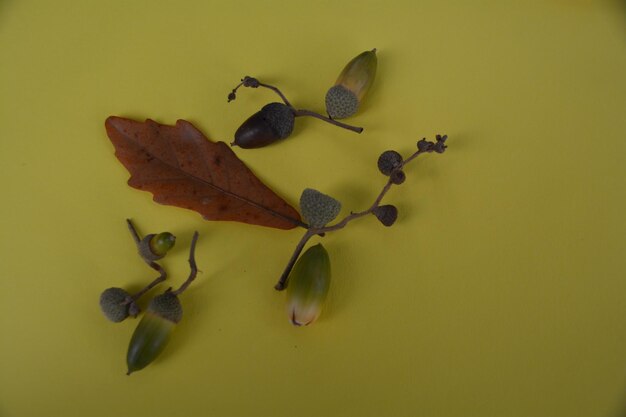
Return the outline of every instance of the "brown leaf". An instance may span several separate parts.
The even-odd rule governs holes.
[[[143,122],[112,116],[105,121],[107,133],[116,150],[116,156],[131,174],[128,184],[132,187],[152,192],[154,201],[163,204],[172,205],[197,211],[207,220],[221,220],[236,221],[283,229],[289,229],[299,226],[304,226],[297,211],[261,182],[224,142],[211,142],[190,123],[184,120],[178,120],[175,126],[163,125],[149,119]]]

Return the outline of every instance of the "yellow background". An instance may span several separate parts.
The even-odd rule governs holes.
[[[0,211],[0,416],[479,416],[623,416],[626,411],[626,187],[626,4],[616,1],[283,1],[5,1],[0,1],[0,160],[3,202]],[[379,154],[388,148],[409,155],[419,138],[445,132],[450,136],[448,153],[427,155],[407,167],[407,183],[392,189],[385,201],[399,206],[399,222],[389,230],[368,217],[322,239],[332,258],[333,278],[330,301],[319,322],[307,328],[292,328],[284,311],[284,294],[272,289],[302,231],[281,231],[241,224],[205,222],[196,213],[153,203],[150,194],[127,187],[128,173],[115,158],[103,124],[109,114],[167,123],[187,118],[212,139],[229,141],[239,124],[275,96],[269,91],[245,90],[229,105],[225,96],[244,74],[278,85],[298,107],[323,111],[323,95],[349,58],[375,46],[379,51],[379,73],[362,112],[347,121],[367,128],[360,136],[309,118],[298,120],[293,138],[262,150],[235,150],[260,178],[294,205],[304,187],[314,187],[343,201],[343,214],[367,207],[385,182],[374,165]],[[176,250],[162,262],[176,287],[188,274],[187,249],[193,229],[200,232],[197,260],[202,273],[181,299],[186,313],[165,353],[153,365],[127,378],[124,353],[137,320],[112,325],[101,316],[97,300],[102,289],[116,285],[135,291],[156,276],[137,256],[123,220],[131,216],[143,233],[167,230],[179,236]]]

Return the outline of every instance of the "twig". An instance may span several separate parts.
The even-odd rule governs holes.
[[[196,277],[198,271],[195,259],[195,251],[196,243],[198,239],[199,235],[197,231],[195,231],[193,236],[190,249],[189,259],[188,259],[190,266],[190,274],[186,281],[176,290],[171,292],[174,295],[178,295],[185,291],[192,282]]]
[[[288,282],[289,275],[295,263],[307,242],[311,237],[342,229],[350,222],[372,213],[379,207],[381,202],[394,183],[390,177],[373,203],[368,209],[358,212],[352,212],[334,225],[317,228],[311,227],[307,230],[297,245],[287,265],[274,288],[279,291],[286,289]],[[410,156],[401,162],[400,166],[395,169],[400,169],[423,153],[429,153],[433,152],[442,153],[445,151],[446,147],[445,143],[447,136],[436,135],[436,143],[429,142],[424,139],[418,142],[418,150]]]

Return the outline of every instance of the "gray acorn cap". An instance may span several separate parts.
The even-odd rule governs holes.
[[[335,199],[316,190],[308,188],[303,191],[303,192],[300,198],[300,206],[302,215],[309,224],[313,227],[322,227],[337,217],[341,209],[341,203]]]
[[[332,119],[339,119],[346,118],[353,115],[357,112],[359,103],[356,94],[348,89],[341,85],[335,85],[328,90],[325,100],[327,112]]]
[[[113,322],[121,322],[129,316],[129,309],[130,303],[127,303],[131,297],[128,292],[120,288],[114,287],[105,290],[101,293],[99,303],[102,311],[106,318]]]
[[[280,138],[281,139],[285,139],[292,133],[294,126],[294,121],[295,117],[293,112],[286,104],[274,102],[276,103],[270,103],[264,106],[261,110],[261,114],[263,118]]]
[[[152,299],[148,307],[148,311],[165,319],[177,323],[182,319],[183,310],[182,306],[177,296],[170,292],[166,292],[166,293],[158,295]]]

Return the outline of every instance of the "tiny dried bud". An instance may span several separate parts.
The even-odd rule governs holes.
[[[397,185],[401,184],[405,181],[406,177],[405,173],[400,169],[396,169],[391,173],[390,178],[391,182]]]
[[[243,85],[246,87],[254,88],[258,88],[259,86],[259,81],[255,78],[247,76],[245,76],[242,80]]]
[[[229,93],[228,98],[228,102],[230,102],[236,99],[236,95],[235,91],[231,91],[233,92]]]
[[[403,159],[401,155],[397,151],[389,150],[382,153],[379,157],[377,164],[379,169],[381,173],[388,176],[396,169],[402,166]]]
[[[341,209],[341,203],[335,199],[316,190],[307,188],[302,193],[300,200],[300,206],[303,217],[312,227],[318,228],[323,227],[328,223],[336,218]]]
[[[448,146],[444,144],[447,139],[447,135],[436,135],[436,143],[433,148],[435,152],[439,153],[443,153],[447,147]]]
[[[417,142],[417,146],[418,150],[422,152],[426,152],[429,151],[434,144],[433,143],[428,141],[424,138]]]
[[[396,207],[392,205],[383,205],[374,209],[373,213],[377,218],[383,225],[388,227],[394,224],[396,220],[398,215],[398,211]]]

